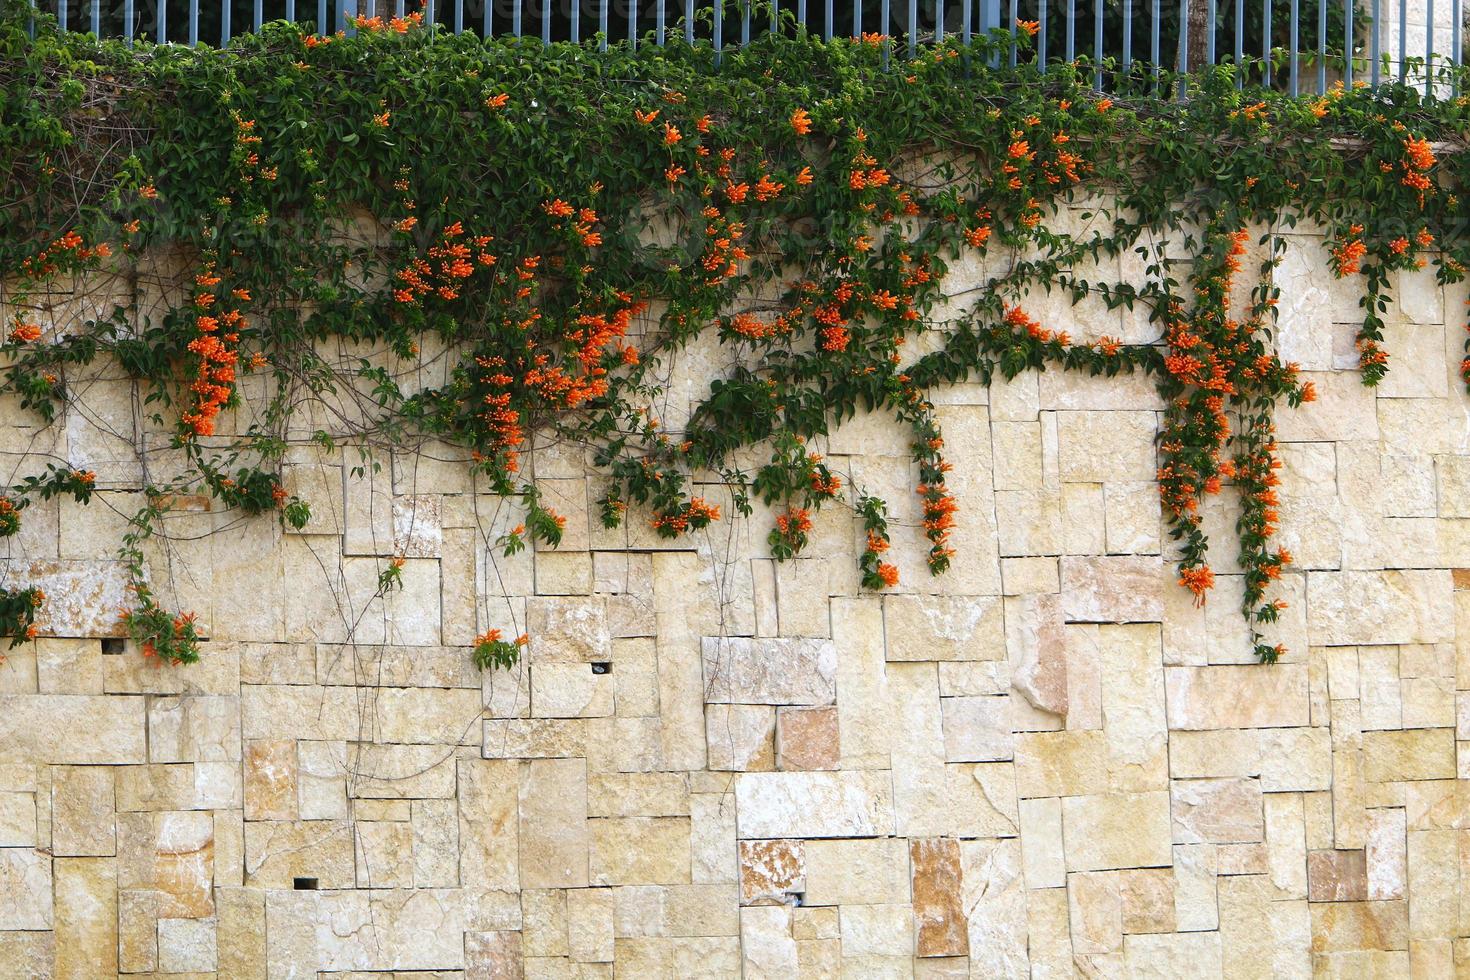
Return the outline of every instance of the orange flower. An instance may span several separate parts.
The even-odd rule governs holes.
[[[798,136],[806,136],[812,131],[812,121],[810,116],[805,108],[798,108],[791,113],[790,122],[793,129]]]
[[[1022,32],[1032,37],[1036,36],[1039,30],[1039,21],[1029,21],[1017,19],[1016,25]]]
[[[32,323],[20,322],[11,330],[9,340],[14,343],[23,343],[32,342],[40,338],[41,332],[39,325]]]
[[[678,143],[681,139],[681,134],[677,127],[673,126],[671,123],[665,122],[664,127],[664,141],[665,145],[671,146]]]
[[[1108,98],[1104,98],[1097,101],[1095,105],[1098,112],[1103,113],[1107,112],[1113,105],[1113,101]]]
[[[1202,565],[1194,567],[1180,569],[1179,584],[1187,588],[1195,595],[1195,606],[1204,605],[1204,593],[1214,586],[1214,572],[1206,565]]]
[[[813,181],[813,175],[809,166],[804,166],[795,179],[795,183],[801,186],[805,186],[810,185]]]
[[[686,172],[682,166],[673,165],[665,169],[665,179],[670,183],[676,183]]]
[[[508,104],[509,98],[508,93],[502,93],[491,97],[487,97],[484,101],[485,106],[490,109],[495,110],[503,108]]]
[[[638,122],[644,125],[649,125],[658,117],[660,110],[656,109],[646,113],[638,110],[634,110],[634,115]]]
[[[893,587],[897,585],[899,580],[899,570],[892,564],[879,562],[876,570],[879,577],[886,587]]]

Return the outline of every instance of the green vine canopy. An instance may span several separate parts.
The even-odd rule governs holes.
[[[181,467],[148,487],[120,547],[136,601],[123,620],[143,651],[173,663],[197,660],[200,637],[188,612],[164,609],[147,583],[145,545],[171,501],[191,492],[301,528],[312,516],[280,478],[291,440],[401,447],[432,438],[463,445],[494,493],[520,499],[527,519],[496,542],[505,553],[559,542],[563,525],[521,463],[536,438],[585,448],[606,478],[599,516],[608,528],[635,521],[668,539],[761,510],[774,559],[801,552],[821,506],[849,506],[862,533],[861,583],[877,591],[899,583],[886,554],[895,535],[923,536],[932,575],[957,562],[950,536],[964,509],[947,484],[945,442],[930,395],[941,386],[1048,370],[1151,377],[1163,400],[1157,480],[1183,586],[1202,602],[1215,581],[1201,501],[1227,493],[1240,500],[1235,555],[1245,582],[1242,610],[1260,660],[1281,654],[1262,637],[1282,606],[1271,585],[1292,558],[1277,546],[1275,409],[1315,394],[1273,344],[1283,231],[1304,222],[1325,232],[1332,273],[1362,283],[1362,321],[1357,340],[1363,384],[1375,385],[1391,367],[1382,332],[1395,273],[1433,263],[1441,283],[1463,279],[1470,243],[1454,192],[1465,174],[1466,101],[1398,85],[1300,99],[1239,87],[1228,65],[1190,79],[1188,99],[1158,98],[1149,79],[1098,94],[1088,65],[992,67],[1006,36],[940,44],[908,62],[882,36],[824,42],[797,30],[716,55],[708,46],[609,47],[455,36],[408,19],[362,21],[355,35],[322,36],[279,22],[220,50],[110,43],[40,25],[32,38],[20,8],[0,21],[0,259],[4,312],[0,392],[47,424],[76,392],[69,378],[104,357],[131,376]],[[922,527],[891,526],[886,501],[832,472],[810,445],[858,412],[882,412],[906,428]],[[679,352],[712,339],[733,359],[684,419],[657,416],[660,377]],[[32,500],[63,494],[89,500],[93,474],[59,460],[0,495],[0,537],[17,533]],[[1129,311],[1140,337],[1070,337],[1035,312],[1046,293]],[[0,633],[23,642],[46,598],[35,589],[0,589]],[[87,314],[46,299],[60,282],[107,283],[116,302]],[[482,668],[513,664],[527,637],[478,636],[473,657]],[[348,389],[366,409],[354,420],[321,409],[327,394]],[[346,370],[320,354],[328,342],[374,352]],[[981,288],[950,296],[947,275],[981,268]],[[1140,271],[1126,282],[1087,272],[1116,257]],[[403,559],[383,563],[379,592],[399,586]],[[441,366],[430,382],[401,369],[431,362]],[[721,485],[728,514],[700,491]],[[1084,231],[1059,219],[1082,207]]]

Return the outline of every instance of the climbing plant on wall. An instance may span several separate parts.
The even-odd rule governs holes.
[[[1237,88],[1229,67],[1192,79],[1188,101],[1155,98],[1150,79],[1106,96],[1090,91],[1088,67],[991,68],[992,40],[943,44],[907,62],[882,38],[766,37],[717,58],[708,47],[609,48],[448,35],[409,18],[361,21],[354,36],[317,36],[283,23],[237,39],[228,51],[121,45],[41,28],[32,39],[15,12],[0,25],[0,272],[4,282],[3,393],[45,423],[75,393],[68,374],[108,357],[139,381],[148,408],[188,465],[153,486],[120,547],[137,599],[125,622],[144,650],[179,663],[198,658],[198,637],[187,611],[164,610],[146,583],[142,548],[174,493],[208,493],[226,506],[303,527],[311,513],[279,479],[292,432],[327,446],[366,432],[388,444],[430,436],[464,444],[496,493],[520,498],[528,515],[496,547],[559,542],[563,523],[521,468],[529,438],[540,431],[588,448],[609,480],[599,515],[607,527],[638,520],[669,539],[770,507],[769,550],[781,560],[806,548],[815,508],[849,505],[867,537],[860,568],[866,588],[895,587],[899,571],[884,558],[894,534],[922,534],[932,575],[957,562],[950,535],[965,505],[947,487],[944,437],[929,397],[935,387],[1041,370],[1152,375],[1164,400],[1158,475],[1163,511],[1177,546],[1179,584],[1204,602],[1220,562],[1239,562],[1257,656],[1279,656],[1260,634],[1282,607],[1269,590],[1291,557],[1276,546],[1274,408],[1312,400],[1312,386],[1276,354],[1272,337],[1282,230],[1305,220],[1328,231],[1334,274],[1363,281],[1362,382],[1375,385],[1390,367],[1381,332],[1394,274],[1434,260],[1441,281],[1461,279],[1470,251],[1454,195],[1464,158],[1436,156],[1432,142],[1462,138],[1467,107],[1401,86],[1300,99]],[[812,440],[860,412],[883,412],[907,426],[923,527],[890,527],[883,499],[845,483],[810,448]],[[739,357],[674,427],[655,415],[659,367],[710,334]],[[1157,338],[1072,337],[1034,312],[1044,292],[1127,310]],[[87,499],[91,475],[55,465],[0,497],[0,534],[15,533],[29,500],[61,492]],[[43,312],[45,289],[60,281],[123,283],[112,307],[86,316]],[[313,397],[342,387],[356,391],[370,410],[356,423],[305,424]],[[1220,492],[1242,501],[1234,550],[1206,539],[1200,502]],[[0,631],[21,641],[44,597],[13,589],[0,593]],[[432,352],[453,364],[432,383],[408,387],[390,367]],[[473,650],[481,667],[511,664],[525,641],[486,632]],[[983,269],[984,288],[953,302],[945,278],[956,262]],[[378,352],[345,371],[319,354],[328,340]],[[1129,280],[1082,271],[1121,256],[1143,271]],[[267,400],[234,419],[245,379],[260,381]],[[711,481],[730,488],[733,515],[696,492]],[[1092,222],[1079,232],[1058,216],[1088,200]],[[397,587],[402,560],[384,566],[379,591]]]

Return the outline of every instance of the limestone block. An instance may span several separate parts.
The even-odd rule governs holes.
[[[290,738],[315,741],[351,741],[360,738],[367,729],[371,719],[364,718],[357,691],[348,686],[262,685],[243,685],[240,698],[241,732],[244,739],[269,739]]]
[[[216,924],[213,920],[177,919],[163,919],[158,922],[159,964],[161,970],[168,973],[213,973],[218,966],[218,956]]]
[[[116,976],[118,969],[118,915],[117,870],[115,859],[104,857],[57,858],[54,865],[55,889],[56,975],[60,977]]]
[[[1294,793],[1274,793],[1263,796],[1270,881],[1285,896],[1294,899],[1305,898],[1307,893],[1305,819],[1302,795]]]
[[[776,710],[776,760],[779,768],[790,771],[829,770],[838,768],[841,754],[839,719],[837,707],[781,707]]]
[[[1031,490],[1042,486],[1044,482],[1041,426],[1039,421],[1007,421],[998,419],[991,424],[995,464],[994,483],[996,490]]]
[[[607,619],[605,599],[598,597],[582,597],[546,598],[533,597],[526,600],[527,631],[531,638],[530,652],[538,663],[562,662],[567,663],[608,661],[612,659],[612,642]]]
[[[485,758],[507,759],[556,758],[585,758],[588,752],[587,724],[584,719],[488,719],[483,727],[482,754]]]
[[[713,770],[732,771],[769,771],[775,768],[775,745],[776,710],[766,705],[724,704],[706,705],[706,735],[708,742],[708,767]]]
[[[1003,583],[1003,594],[1007,596],[1025,595],[1041,593],[1055,593],[1060,592],[1059,559],[1048,557],[1030,558],[1006,558],[1001,560],[1001,576]]]
[[[355,886],[356,880],[352,823],[345,821],[324,820],[320,821],[293,821],[247,822],[245,826],[245,869],[247,886],[259,888],[291,888],[296,877],[316,878],[323,889],[349,889]]]
[[[740,904],[747,905],[785,904],[794,901],[793,896],[809,891],[806,880],[805,849],[804,842],[797,840],[741,840],[738,844],[739,864]],[[803,902],[808,905],[813,904],[808,896]],[[826,844],[832,842],[812,842]]]
[[[691,811],[688,773],[639,772],[588,776],[588,812],[590,817],[677,816],[689,816]]]
[[[1166,791],[1134,794],[1105,794],[1067,797],[1062,800],[1064,838],[1067,843],[1066,855],[1068,871],[1084,871],[1169,865],[1171,861],[1169,795]]]
[[[1262,797],[1259,780],[1238,778],[1221,779],[1173,780],[1171,786],[1173,842],[1182,844],[1209,843],[1221,844],[1254,842],[1264,840],[1264,821]]]
[[[244,807],[246,820],[292,820],[297,818],[299,792],[297,743],[290,740],[252,740],[246,744],[244,764]]]
[[[1069,914],[1074,952],[1080,955],[1107,954],[1121,951],[1123,942],[1123,908],[1118,875],[1112,872],[1085,872],[1068,875]]]
[[[1124,934],[1170,933],[1175,931],[1174,879],[1171,869],[1130,869],[1116,872],[1122,912],[1122,929]]]
[[[1314,645],[1357,645],[1448,642],[1453,636],[1450,594],[1452,587],[1448,571],[1441,570],[1391,570],[1379,572],[1313,572],[1308,574],[1309,638]]]
[[[1193,730],[1305,726],[1309,724],[1308,699],[1308,672],[1305,664],[1278,664],[1274,665],[1221,665],[1201,667],[1171,667],[1165,669],[1169,727],[1173,730]]]
[[[1057,413],[1060,467],[1062,482],[1103,483],[1113,481],[1150,482],[1155,476],[1156,465],[1153,439],[1157,428],[1156,415],[1151,411],[1063,411]]]
[[[1157,483],[1150,482],[1113,482],[1104,485],[1106,536],[1106,552],[1112,555],[1137,554],[1159,554],[1161,535],[1160,507]]]
[[[0,847],[34,847],[37,842],[37,815],[36,798],[34,792],[18,792],[2,791],[0,795]],[[53,824],[53,841],[55,833]]]
[[[461,880],[485,887],[514,891],[520,880],[518,861],[519,772],[517,763],[504,761],[458,760],[459,797],[459,873]]]
[[[1313,850],[1308,853],[1308,877],[1309,899],[1313,902],[1361,902],[1367,898],[1367,878],[1365,852],[1361,850]]]
[[[1061,488],[1061,509],[1063,553],[1070,555],[1101,555],[1107,551],[1106,534],[1105,501],[1103,485],[1096,483],[1064,483]]]
[[[70,695],[0,695],[0,763],[17,762],[68,765],[125,765],[146,763],[144,698]],[[88,732],[89,738],[74,738],[76,732]]]
[[[1025,884],[1029,889],[1064,887],[1066,873],[1062,829],[1061,800],[1056,798],[1022,799],[1019,803],[1020,836]]]
[[[813,639],[723,637],[706,637],[701,641],[706,703],[824,705],[834,703],[838,648],[830,641]]]
[[[1408,948],[1409,930],[1407,901],[1381,902],[1324,902],[1311,904],[1311,949],[1316,950],[1403,950]]]
[[[438,890],[389,890],[372,892],[272,891],[266,895],[266,927],[269,938],[269,976],[290,976],[303,967],[324,972],[406,970],[462,970],[465,964],[464,911],[458,892]]]
[[[903,904],[910,901],[911,864],[908,847],[903,839],[880,838],[844,840],[814,840],[805,842],[805,889],[804,906],[817,906],[863,904]]]
[[[1370,809],[1368,816],[1369,824],[1365,849],[1366,899],[1380,901],[1402,899],[1408,882],[1406,817],[1403,809]]]
[[[49,857],[37,850],[30,848],[0,848],[0,935],[5,930],[51,930],[54,924],[53,885],[53,866]]]
[[[592,565],[590,552],[536,552],[534,559],[535,577],[535,593],[540,596],[588,596],[592,590]]]
[[[799,961],[796,941],[793,937],[791,926],[792,909],[784,906],[745,907],[741,911],[741,930],[742,976],[748,978],[767,978],[771,980],[799,975]]]
[[[1030,964],[1042,959],[1041,945],[1049,939],[1071,947],[1067,940],[1066,900],[1060,888],[1027,893],[1022,877],[1020,840],[1014,838],[990,840],[961,841],[959,845],[962,871],[961,907],[968,923],[968,944],[971,963],[988,975],[1012,977],[1028,975]],[[1040,912],[1047,901],[1039,896],[1061,896],[1060,923],[1053,919],[1048,927],[1040,929],[1034,921],[1028,926],[1028,904]]]
[[[523,961],[520,932],[507,931],[473,931],[465,933],[465,977],[480,980],[523,980]]]
[[[814,837],[864,837],[894,833],[894,801],[891,781],[886,773],[864,770],[844,772],[802,772],[744,773],[739,776],[735,785],[738,835],[742,838]]]
[[[1013,758],[1014,752],[1010,720],[1009,699],[1001,696],[941,698],[945,762],[1003,761]]]
[[[1314,384],[1317,391],[1317,401],[1294,409],[1284,404],[1275,416],[1278,438],[1282,443],[1299,442],[1331,442],[1354,439],[1378,439],[1379,424],[1374,392],[1362,385],[1356,372],[1335,372],[1303,371],[1299,377]]]
[[[842,768],[847,769],[886,768],[890,763],[891,730],[883,721],[888,705],[888,689],[883,638],[883,608],[879,599],[833,599],[833,641],[842,652],[838,659],[836,680],[843,693],[837,707]]]
[[[595,672],[589,664],[579,662],[569,663],[550,662],[530,664],[531,696],[531,715],[540,718],[591,717],[605,717],[614,713],[614,680],[612,674]]]
[[[691,880],[690,820],[686,817],[628,817],[624,818],[598,818],[585,821],[590,839],[590,882],[595,885],[646,884],[688,884]]]
[[[1072,796],[1104,793],[1109,786],[1107,738],[1102,731],[1066,731],[1017,734],[1015,740],[1015,767],[1017,792],[1021,798]]]
[[[110,768],[66,766],[53,769],[51,786],[52,804],[52,853],[57,856],[114,856],[116,852],[114,771]],[[32,835],[35,830],[35,811],[32,803],[30,817]]]
[[[414,888],[413,828],[410,822],[359,820],[354,822],[356,865],[356,884],[358,888]]]
[[[739,906],[737,886],[732,882],[724,884],[701,884],[658,886],[646,885],[613,888],[615,907],[614,931],[617,937],[731,937],[739,935]]]
[[[916,929],[915,955],[919,957],[966,956],[969,952],[968,921],[963,908],[961,851],[959,841],[943,838],[913,839],[909,846],[912,875],[912,896]]]
[[[1365,732],[1362,737],[1363,776],[1371,782],[1432,779],[1453,779],[1455,775],[1455,751],[1453,728]]]
[[[1217,877],[1218,865],[1217,846],[1212,844],[1180,845],[1174,847],[1175,910],[1176,928],[1181,932],[1193,932],[1218,929],[1218,900]]]
[[[841,907],[839,913],[843,958],[846,963],[868,957],[911,957],[914,951],[914,920],[911,905],[851,905]]]
[[[1059,554],[1063,549],[1063,524],[1060,494],[1056,490],[1010,490],[998,491],[994,495],[999,552],[1004,557],[1011,557],[1044,554]]]
[[[1461,897],[1460,872],[1460,847],[1455,830],[1434,830],[1430,831],[1409,831],[1408,836],[1408,881],[1410,938],[1416,940],[1452,939],[1457,933]]]
[[[774,563],[774,575],[777,597],[778,636],[828,638],[831,630],[828,601],[833,589],[833,565],[828,559],[813,557]]]
[[[1168,576],[1161,561],[1155,557],[1114,556],[1104,557],[1064,556],[1061,560],[1061,587],[1064,617],[1070,622],[1162,622],[1164,589]]]
[[[615,945],[615,959],[619,972],[625,971],[634,976],[673,976],[695,978],[738,976],[741,969],[741,958],[739,937],[651,938],[617,938]]]
[[[1061,977],[1073,975],[1073,955],[1069,927],[1068,899],[1065,888],[1047,888],[1022,894],[1023,913],[1030,949],[1023,949],[1022,971],[1013,971],[1014,975],[1024,976],[1032,970],[1036,976]],[[972,941],[972,951],[977,947]],[[1029,964],[1030,971],[1024,969]]]
[[[566,920],[566,889],[542,890],[523,889],[520,894],[520,903],[522,914],[522,950],[528,956],[556,956],[569,957],[570,949]]]
[[[232,697],[183,697],[179,698],[157,698],[150,701],[148,713],[150,761],[163,763],[184,762],[238,762],[241,756],[240,737],[241,724],[239,699]]]
[[[884,635],[886,642],[886,659],[890,661],[964,661],[1005,659],[1005,649],[1001,602],[996,597],[889,595],[884,598]]]
[[[114,637],[126,635],[116,610],[128,607],[131,599],[126,570],[119,561],[36,559],[28,562],[14,562],[8,569],[8,588],[39,587],[47,597],[34,620],[40,634],[53,637]]]
[[[426,744],[473,744],[480,733],[478,722],[482,712],[481,697],[478,691],[461,689],[445,690],[417,688],[382,688],[377,690],[374,704],[375,736],[378,741],[393,743]]]
[[[104,665],[100,642],[94,639],[66,639],[40,636],[35,642],[35,665],[37,676],[37,690],[44,694],[102,694],[105,688]]]
[[[266,940],[265,893],[241,888],[218,889],[216,899],[218,912],[216,943],[217,969],[221,974],[246,980],[265,980]]]
[[[587,768],[584,760],[566,759],[538,759],[527,762],[520,772],[519,795],[519,839],[520,883],[522,888],[583,887],[589,884],[588,858],[590,839],[587,815]]]

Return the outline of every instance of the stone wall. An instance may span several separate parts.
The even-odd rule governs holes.
[[[7,581],[40,583],[50,598],[43,637],[9,652],[0,674],[0,976],[467,977],[1450,976],[1470,968],[1470,416],[1458,379],[1464,290],[1440,290],[1428,272],[1401,280],[1388,323],[1393,372],[1374,392],[1352,370],[1357,294],[1328,275],[1319,239],[1294,235],[1282,266],[1281,347],[1315,379],[1321,401],[1281,415],[1283,542],[1297,558],[1281,583],[1283,662],[1254,665],[1237,607],[1240,579],[1224,574],[1204,609],[1175,584],[1153,482],[1159,401],[1146,380],[1027,374],[989,389],[967,384],[936,393],[961,510],[953,572],[927,576],[903,430],[878,418],[856,418],[817,448],[846,481],[889,495],[901,585],[886,596],[861,591],[854,565],[861,538],[849,511],[824,510],[803,558],[776,565],[762,548],[769,516],[722,522],[692,541],[661,542],[637,518],[616,534],[588,522],[598,478],[575,451],[550,447],[532,461],[550,504],[570,518],[562,548],[501,558],[493,541],[519,518],[507,501],[478,492],[457,452],[432,445],[364,467],[355,449],[292,448],[286,479],[315,509],[304,534],[177,499],[152,562],[153,583],[167,603],[196,611],[211,637],[199,666],[158,669],[114,636],[124,579],[110,559],[143,479],[169,459],[127,382],[104,371],[73,385],[82,402],[48,430],[7,403],[0,440],[7,476],[59,457],[99,472],[93,504],[38,503],[8,550]],[[1148,337],[1145,318],[1034,296],[1027,310],[1078,336]],[[472,637],[491,626],[533,638],[520,669],[480,675],[469,662]],[[673,419],[726,354],[690,353],[670,376],[663,408]],[[1208,505],[1217,569],[1230,569],[1233,512],[1228,492]],[[404,589],[375,597],[379,571],[402,555]]]

